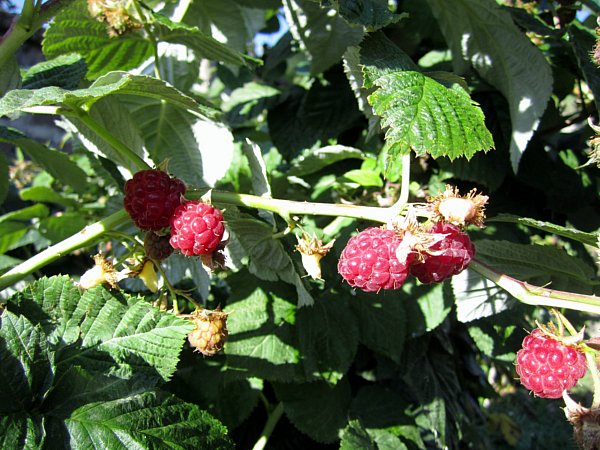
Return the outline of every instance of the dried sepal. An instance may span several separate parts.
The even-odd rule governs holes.
[[[482,194],[478,194],[476,189],[472,189],[469,193],[463,196],[460,195],[458,188],[446,184],[446,190],[441,194],[437,196],[428,198],[430,212],[434,221],[444,221],[462,227],[470,224],[475,225],[481,228],[484,226],[485,214],[485,205],[487,204],[489,197]]]
[[[321,259],[330,251],[333,246],[335,239],[331,241],[327,244],[323,244],[323,241],[317,238],[315,233],[311,238],[304,232],[301,237],[297,236],[298,243],[295,248],[301,253],[301,258],[303,266],[311,278],[320,280],[322,275],[320,264]]]
[[[104,258],[101,254],[98,254],[93,257],[95,265],[84,273],[80,278],[78,285],[79,288],[85,290],[104,284],[108,284],[111,288],[118,289],[118,283],[124,276],[115,270],[112,263]]]

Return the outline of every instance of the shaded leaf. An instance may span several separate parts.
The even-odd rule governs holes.
[[[552,92],[552,76],[550,67],[543,55],[514,24],[509,13],[500,9],[498,3],[492,0],[460,0],[451,4],[440,0],[427,0],[453,52],[455,71],[461,75],[465,72],[466,64],[472,65],[481,77],[501,91],[509,103],[512,127],[512,137],[510,147],[511,162],[515,172],[518,167],[521,156],[538,125]]]
[[[0,205],[2,205],[8,194],[9,188],[9,169],[8,162],[4,154],[0,154]]]
[[[375,31],[395,23],[408,16],[407,14],[396,14],[391,11],[386,0],[335,0],[322,3],[333,6],[338,10],[341,16],[349,22],[355,24],[359,24],[365,27],[367,31]]]
[[[286,171],[286,175],[301,176],[317,172],[322,169],[334,163],[348,159],[364,159],[365,155],[361,150],[351,147],[340,145],[332,145],[315,149],[308,149],[296,158],[293,159],[290,164],[290,169]]]
[[[0,448],[14,450],[26,450],[40,448],[44,437],[44,432],[40,416],[32,416],[25,413],[20,413],[4,414],[0,415]]]
[[[350,385],[346,379],[342,379],[334,387],[324,382],[317,382],[302,384],[296,384],[274,383],[275,392],[279,400],[283,402],[285,414],[298,429],[318,442],[328,443],[337,440],[340,430],[344,428],[347,422],[347,415],[351,400]]]
[[[50,60],[41,62],[31,67],[25,72],[22,83],[22,88],[27,89],[37,89],[49,86],[57,86],[66,89],[76,89],[88,70],[84,60],[77,54],[64,54]]]
[[[11,90],[19,87],[21,83],[21,77],[20,73],[19,66],[15,57],[9,57],[5,62],[0,68],[0,97],[1,97]]]
[[[573,48],[579,66],[587,83],[594,94],[594,99],[597,109],[600,109],[600,76],[598,72],[598,66],[593,62],[592,57],[593,51],[595,47],[597,38],[596,34],[584,27],[575,20],[569,27],[569,40]]]

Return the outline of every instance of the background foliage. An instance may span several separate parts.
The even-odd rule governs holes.
[[[350,236],[379,217],[346,217],[337,210],[289,210],[269,198],[386,208],[396,202],[404,184],[411,202],[421,202],[452,184],[466,191],[475,187],[489,196],[487,228],[470,231],[480,262],[519,280],[577,294],[598,294],[598,231],[600,227],[598,151],[593,140],[600,84],[594,60],[598,1],[395,0],[237,0],[128,3],[126,24],[93,18],[88,9],[101,2],[49,2],[43,5],[27,1],[0,45],[0,138],[5,153],[0,154],[0,278],[3,305],[0,326],[0,435],[3,448],[263,448],[284,449],[575,448],[559,402],[534,398],[518,385],[512,362],[526,332],[549,318],[546,309],[521,302],[472,269],[436,286],[408,281],[401,290],[367,294],[351,289],[336,272],[337,259]],[[170,172],[201,193],[214,187],[213,202],[224,210],[229,234],[226,268],[209,274],[197,259],[174,255],[161,264],[163,289],[155,295],[136,277],[121,281],[119,291],[102,286],[81,292],[76,283],[99,251],[118,266],[140,256],[142,235],[122,212],[123,185],[133,172],[166,161]],[[178,311],[191,312],[195,303],[229,312],[226,350],[211,359],[193,353],[185,338],[194,325],[153,305],[176,289]],[[295,233],[283,232],[291,221],[297,229],[336,243],[322,262],[322,281],[308,278],[297,250]],[[43,31],[43,61],[31,66],[21,61],[25,38],[55,14]],[[48,116],[62,139],[36,138],[22,120]],[[569,310],[570,321],[597,333],[595,315]],[[587,380],[574,393],[582,401],[590,396]],[[236,194],[253,194],[266,200],[253,204]]]

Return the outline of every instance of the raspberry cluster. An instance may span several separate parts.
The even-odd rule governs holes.
[[[157,261],[165,259],[177,248],[186,256],[201,255],[211,255],[222,241],[225,229],[222,213],[212,205],[199,201],[182,201],[186,188],[181,180],[171,177],[162,170],[153,169],[137,172],[125,185],[124,207],[137,226],[148,231],[144,244],[145,252],[148,257]],[[160,231],[170,226],[170,236],[161,234]]]
[[[584,376],[587,369],[585,354],[576,348],[565,344],[543,333],[540,329],[536,328],[532,333],[526,336],[522,344],[522,348],[517,353],[516,368],[521,384],[538,396],[546,398],[560,398],[564,390],[569,390],[577,384],[578,380]]]
[[[431,229],[419,232],[415,238],[429,244],[420,252],[403,245],[403,235],[393,230],[372,227],[365,229],[349,240],[340,257],[338,264],[338,273],[352,286],[357,287],[367,292],[377,292],[382,289],[397,289],[401,287],[410,273],[424,283],[440,282],[459,273],[466,268],[474,255],[475,250],[468,235],[455,225],[439,221]]]

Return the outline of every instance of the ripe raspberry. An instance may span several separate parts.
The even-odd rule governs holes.
[[[170,235],[159,235],[151,231],[146,234],[144,241],[144,249],[147,257],[156,261],[162,261],[172,254],[174,250],[170,243]]]
[[[181,197],[185,192],[186,188],[182,181],[171,177],[166,173],[160,170],[144,170],[134,174],[133,178],[125,182],[125,190],[124,207],[137,226],[142,229],[156,231],[168,226],[171,217],[175,209],[181,202]]]
[[[224,228],[223,217],[220,211],[211,205],[198,201],[189,201],[177,207],[171,219],[171,235],[170,242],[173,247],[180,250],[186,256],[211,254],[215,250],[222,239],[224,234]]]
[[[468,235],[460,230],[457,226],[449,223],[437,222],[429,232],[433,236],[437,235],[441,238],[427,248],[426,252],[422,254],[422,260],[414,262],[410,268],[410,273],[417,278],[423,283],[439,282],[459,273],[467,267],[474,255],[475,250]]]
[[[392,230],[371,227],[362,231],[349,240],[339,259],[338,266],[338,273],[352,286],[358,287],[367,292],[376,292],[382,289],[397,289],[401,287],[408,274],[408,266],[414,256],[410,252],[407,261],[399,261],[396,255],[396,251],[401,242],[400,237]]]
[[[544,334],[538,327],[530,335],[526,336],[522,344],[522,348],[517,353],[516,370],[520,377],[520,382],[537,396],[547,398],[560,398],[564,390],[571,389],[585,374],[587,369],[585,356],[583,352],[562,343]]]
[[[226,326],[226,322],[228,314],[219,310],[212,311],[206,310],[195,312],[193,320],[196,325],[196,329],[191,332],[188,336],[189,343],[199,352],[206,356],[212,356],[222,349],[228,336],[228,331]]]

